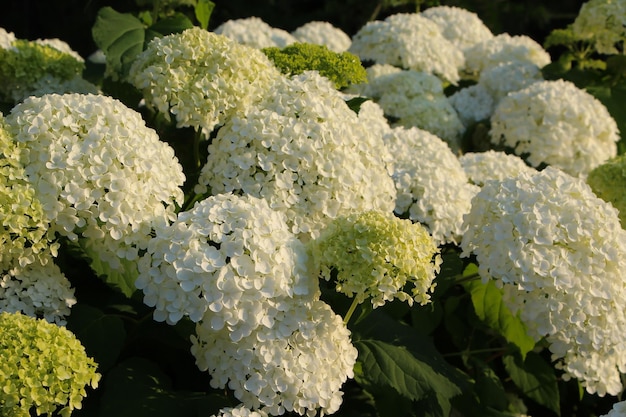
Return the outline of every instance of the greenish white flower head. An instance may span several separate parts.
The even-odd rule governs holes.
[[[552,166],[540,171],[500,181],[487,181],[473,200],[471,210],[465,218],[466,231],[461,242],[462,256],[476,255],[479,273],[484,281],[493,280],[503,289],[503,302],[525,323],[529,335],[537,341],[545,337],[557,368],[563,370],[564,379],[577,378],[589,393],[617,395],[623,390],[620,374],[626,371],[626,281],[623,271],[626,267],[626,231],[621,228],[616,209],[593,194],[591,188],[581,179],[573,177]]]
[[[292,299],[286,301],[281,312],[275,317],[275,325],[271,327],[259,326],[248,336],[234,343],[227,329],[214,330],[208,321],[199,322],[196,327],[196,336],[192,336],[192,353],[200,370],[207,371],[211,376],[211,387],[219,389],[230,388],[247,409],[263,410],[270,415],[283,415],[286,411],[309,416],[334,414],[342,403],[342,385],[349,378],[354,378],[353,370],[358,354],[350,339],[350,333],[340,316],[334,313],[329,305],[320,300],[313,301]]]
[[[583,4],[576,18],[571,26],[571,28],[575,35],[592,43],[597,51],[602,54],[624,54],[625,50],[626,36],[626,0],[589,0]]]
[[[381,137],[361,122],[355,112],[348,107],[341,93],[337,91],[329,81],[315,72],[306,72],[298,76],[280,79],[262,101],[250,107],[246,113],[232,118],[218,131],[217,136],[208,147],[208,159],[201,172],[196,190],[199,195],[210,189],[213,194],[228,192],[244,194],[266,199],[272,209],[284,213],[292,232],[301,238],[315,237],[330,220],[349,210],[361,211],[374,209],[392,211],[395,203],[395,191],[388,167],[391,157],[386,151]]]
[[[369,21],[353,37],[349,51],[360,57],[362,61],[372,61],[379,64],[388,64],[401,68],[424,72],[438,76],[444,81],[455,84],[460,80],[459,72],[465,64],[462,51],[445,37],[437,24],[431,20],[416,13],[399,13],[388,17],[382,21]]]
[[[450,6],[435,6],[422,11],[420,15],[429,19],[436,23],[439,27],[444,37],[462,50],[464,50],[478,43],[492,38],[494,35],[477,14],[463,8]]]
[[[16,38],[13,32],[9,32],[4,29],[5,28],[0,28],[0,49],[8,49],[12,48],[12,45]]]
[[[0,392],[0,414],[7,417],[29,417],[33,413],[69,417],[75,409],[81,409],[87,386],[97,388],[100,376],[96,371],[97,365],[94,360],[86,355],[84,348],[76,337],[65,328],[49,323],[42,319],[37,319],[17,313],[0,312],[0,384],[3,388]]]
[[[461,121],[466,128],[477,122],[489,119],[493,112],[495,105],[493,97],[487,89],[482,84],[475,84],[462,88],[447,98]]]
[[[405,301],[411,306],[414,301],[423,305],[430,301],[430,293],[434,287],[433,281],[441,263],[438,246],[425,227],[418,223],[413,223],[409,220],[395,217],[393,213],[372,211],[343,216],[334,219],[318,238],[310,243],[312,257],[322,278],[336,282],[336,290],[361,303],[369,299],[375,308],[395,299]],[[412,284],[411,294],[403,291],[407,284]]]
[[[501,181],[510,178],[516,177],[523,172],[531,174],[536,171],[534,168],[530,167],[518,156],[500,151],[489,150],[484,152],[469,152],[464,154],[459,157],[459,161],[470,182],[482,187],[488,180],[497,180]]]
[[[325,21],[310,21],[300,26],[291,32],[298,42],[317,44],[326,46],[331,51],[339,53],[347,51],[352,43],[351,38],[342,30]]]
[[[478,82],[483,87],[492,95],[495,105],[510,92],[518,91],[523,89],[535,82],[544,80],[540,69],[535,63],[520,61],[509,61],[492,66],[481,71]]]
[[[533,167],[538,167],[543,164],[554,166],[574,176],[585,177],[589,171],[611,158],[616,156],[619,134],[616,122],[603,104],[589,93],[568,81],[555,80],[535,82],[525,89],[511,93],[502,99],[492,114],[490,136],[493,144],[506,146],[522,157]]]
[[[31,97],[14,107],[6,118],[8,130],[15,140],[26,148],[23,160],[26,177],[35,190],[35,195],[42,205],[45,216],[50,219],[50,233],[58,233],[76,242],[81,236],[81,241],[114,269],[120,268],[120,259],[136,260],[140,249],[146,248],[153,228],[174,219],[176,204],[181,205],[184,197],[181,188],[185,177],[171,147],[160,140],[155,131],[147,127],[140,114],[112,98],[102,95],[54,94],[40,97]]]
[[[514,61],[525,62],[534,64],[540,68],[542,68],[551,62],[551,58],[548,52],[538,43],[527,35],[518,35],[512,36],[507,33],[503,33],[478,43],[464,51],[465,55],[465,64],[464,71],[469,73],[478,75],[483,71],[494,66],[504,63]]]
[[[211,417],[268,417],[268,413],[263,410],[252,410],[242,405],[235,407],[228,407],[220,410],[219,413]]]
[[[317,292],[317,281],[307,270],[307,256],[305,247],[289,230],[283,215],[271,209],[266,201],[254,197],[219,194],[198,202],[191,210],[179,213],[178,219],[169,226],[157,229],[155,237],[150,241],[146,253],[138,263],[139,275],[135,285],[144,292],[144,303],[154,308],[154,319],[174,324],[186,315],[195,323],[202,319],[215,331],[226,328],[234,342],[247,336],[258,326],[272,327],[284,299],[295,295],[313,297]]]
[[[249,46],[256,49],[260,49],[268,47],[277,47],[282,48],[297,41],[296,37],[282,29],[274,28],[258,17],[248,17],[250,18],[232,19],[227,21],[218,26],[214,31],[214,33],[224,36],[240,44]]]
[[[479,191],[479,187],[470,183],[457,157],[443,140],[429,132],[416,128],[395,128],[384,137],[385,144],[394,158],[393,170],[393,178],[398,194],[394,212],[403,217],[407,217],[413,221],[422,223],[426,226],[438,245],[449,243],[458,243],[464,232],[463,216],[470,211],[472,197]]]
[[[14,102],[18,103],[24,100],[28,97],[33,96],[39,97],[48,94],[66,94],[70,93],[87,94],[100,94],[101,92],[97,86],[79,76],[69,79],[61,79],[52,75],[46,74],[27,87],[21,88],[13,91],[11,96]]]
[[[619,211],[619,216],[622,226],[626,228],[626,194],[624,191],[626,188],[626,156],[622,155],[611,159],[591,170],[586,179],[587,182],[597,196],[610,203]]]
[[[156,109],[167,118],[174,115],[178,127],[192,127],[208,137],[215,127],[224,123],[229,118],[244,111],[254,101],[266,94],[271,83],[274,79],[281,76],[279,72],[261,51],[249,46],[242,45],[224,36],[195,27],[183,32],[153,39],[142,53],[136,59],[130,69],[128,81],[142,91],[147,105]]]

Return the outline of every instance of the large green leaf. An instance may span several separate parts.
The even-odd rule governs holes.
[[[526,327],[519,317],[511,312],[503,302],[501,290],[497,288],[494,282],[490,281],[485,284],[478,280],[471,280],[464,283],[465,287],[471,295],[472,302],[477,316],[491,328],[499,333],[509,342],[515,345],[519,348],[520,352],[523,357],[534,348],[535,342],[527,333]],[[469,267],[466,270],[466,274],[473,268]]]
[[[208,0],[198,0],[194,8],[195,17],[198,21],[203,29],[207,29],[209,21],[215,5],[212,1]]]
[[[542,405],[560,415],[560,404],[559,389],[554,368],[539,355],[533,352],[529,352],[523,362],[519,357],[512,355],[508,355],[503,358],[503,362],[506,370],[515,384],[520,388],[525,395]]]

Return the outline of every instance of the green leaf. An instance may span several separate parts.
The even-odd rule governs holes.
[[[212,1],[208,0],[198,0],[195,6],[194,10],[196,18],[200,24],[200,27],[206,30],[208,28],[208,24],[215,5]]]
[[[621,139],[618,143],[618,154],[622,154],[626,153],[626,106],[623,105],[626,101],[626,81],[622,81],[612,87],[606,86],[590,86],[586,88],[587,91],[599,100],[605,105],[609,112],[616,122],[621,135]]]
[[[126,333],[122,319],[116,316],[107,315],[101,310],[97,308],[79,303],[72,308],[72,313],[67,320],[67,328],[75,334],[77,338],[81,341],[88,355],[94,358],[98,364],[98,372],[102,373],[114,365],[120,354],[126,338]]]
[[[475,386],[475,392],[479,399],[481,406],[491,409],[502,411],[507,410],[508,402],[504,388],[501,381],[493,369],[489,367],[483,362],[474,361],[476,365]]]
[[[560,415],[560,408],[559,389],[554,368],[539,355],[533,352],[529,352],[523,362],[520,357],[511,355],[504,356],[503,361],[506,370],[515,384],[523,391],[523,394],[540,404]]]
[[[103,7],[98,13],[92,30],[92,34],[94,41],[99,48],[105,53],[107,62],[107,72],[113,79],[124,78],[134,59],[144,49],[145,33],[145,27],[139,19],[128,13],[120,13],[109,7]]]
[[[181,13],[175,13],[174,15],[158,20],[155,24],[151,25],[147,30],[158,33],[161,36],[171,35],[170,34],[183,32],[185,30],[193,27],[193,23],[188,17]]]
[[[470,280],[463,284],[470,294],[475,311],[480,320],[499,333],[509,342],[515,345],[519,348],[520,352],[523,357],[534,348],[535,343],[533,339],[527,334],[526,327],[518,316],[512,314],[503,302],[501,290],[497,288],[493,280],[484,285],[480,280]]]

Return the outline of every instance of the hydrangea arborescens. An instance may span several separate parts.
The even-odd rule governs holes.
[[[371,21],[365,24],[353,37],[349,51],[360,57],[364,61],[372,61],[379,64],[387,64],[406,69],[424,72],[435,75],[450,83],[456,84],[460,80],[459,71],[465,64],[462,51],[445,37],[436,23],[417,13],[399,13],[388,17],[382,21]]]
[[[250,18],[232,19],[227,21],[219,25],[214,31],[217,34],[222,35],[240,44],[259,49],[270,47],[277,47],[282,48],[297,41],[293,35],[282,29],[274,28],[258,17],[248,17]]]
[[[578,14],[571,27],[574,34],[580,38],[590,41],[598,52],[604,54],[623,54],[626,41],[626,0],[589,0],[582,5]]]
[[[383,138],[394,159],[392,176],[398,193],[395,210],[397,214],[423,224],[427,227],[437,244],[458,243],[464,231],[463,216],[470,211],[472,198],[480,188],[470,183],[457,157],[443,140],[429,132],[416,128],[395,128]]]
[[[614,403],[612,409],[606,414],[605,414],[600,417],[626,417],[626,401],[621,401]]]
[[[543,81],[543,77],[540,68],[534,63],[519,61],[510,61],[498,64],[488,68],[480,73],[478,84],[484,86],[489,92],[493,98],[495,105],[510,92],[519,91],[538,81]]]
[[[192,127],[197,130],[201,130],[206,137],[219,125],[223,124],[232,115],[240,113],[249,105],[267,92],[272,80],[281,76],[279,72],[264,54],[259,50],[249,46],[242,45],[224,36],[195,27],[183,32],[153,39],[132,64],[128,77],[129,82],[142,91],[147,105],[155,108],[168,119],[173,114],[179,127]]]
[[[395,189],[387,167],[391,160],[380,137],[360,121],[356,113],[348,107],[342,96],[329,81],[315,72],[306,72],[298,76],[280,79],[263,100],[248,109],[246,113],[232,118],[218,131],[217,136],[208,147],[208,159],[200,174],[196,192],[203,195],[209,188],[213,194],[227,192],[247,194],[266,199],[272,208],[285,214],[292,232],[302,238],[315,237],[328,221],[347,210],[373,210],[392,211],[395,204]]]
[[[573,177],[552,166],[543,170],[500,181],[487,181],[473,200],[471,210],[465,218],[466,231],[461,243],[463,257],[475,253],[479,272],[484,281],[493,280],[503,289],[503,301],[526,325],[529,335],[537,341],[545,337],[558,369],[564,370],[564,379],[577,378],[589,393],[618,395],[622,390],[621,374],[626,370],[626,282],[623,272],[626,267],[626,231],[621,228],[616,209],[593,194],[591,188],[581,179]]]
[[[268,413],[263,410],[251,410],[244,406],[241,405],[236,407],[229,407],[222,409],[220,409],[219,413],[211,417],[268,417]]]
[[[192,210],[179,213],[178,219],[169,226],[157,229],[155,237],[150,241],[146,253],[138,263],[139,276],[135,284],[144,294],[144,303],[154,308],[154,320],[175,324],[185,315],[195,322],[203,318],[215,330],[226,328],[234,341],[247,336],[258,326],[270,327],[281,308],[282,299],[296,295],[312,297],[316,292],[316,281],[306,270],[307,255],[304,245],[290,232],[282,215],[271,209],[266,201],[254,197],[223,194],[209,197],[197,203]]]
[[[491,118],[490,138],[492,143],[510,148],[534,167],[546,164],[559,168],[571,175],[584,177],[591,170],[616,155],[619,136],[616,122],[603,104],[589,93],[564,80],[537,81],[524,89],[509,94],[499,102]]]
[[[457,91],[447,98],[461,121],[466,128],[477,122],[489,119],[493,112],[494,106],[494,99],[488,90],[482,84],[473,84]]]
[[[309,43],[326,46],[330,50],[337,53],[344,52],[348,50],[351,44],[351,40],[350,36],[340,29],[325,21],[310,21],[300,26],[290,33],[297,39],[298,42]]]
[[[525,35],[520,35],[512,36],[506,33],[502,33],[491,38],[478,43],[464,51],[465,55],[465,64],[464,71],[469,73],[478,75],[483,71],[494,66],[507,62],[515,61],[532,63],[541,68],[550,63],[551,58],[541,45],[531,38]]]
[[[17,142],[25,146],[23,161],[26,176],[35,190],[35,195],[41,202],[45,214],[50,220],[50,233],[58,233],[74,241],[81,237],[80,244],[114,269],[121,269],[121,260],[137,260],[139,250],[147,246],[153,228],[174,218],[175,204],[181,205],[184,196],[180,187],[185,177],[171,147],[160,140],[155,131],[147,127],[140,114],[112,98],[102,95],[54,94],[40,97],[31,97],[14,107],[6,119],[8,130]]]
[[[462,50],[466,49],[478,43],[492,38],[494,35],[477,14],[463,8],[447,6],[435,6],[427,9],[421,12],[421,16],[428,18],[438,25],[444,37]]]
[[[42,319],[37,319],[17,313],[0,312],[0,387],[0,414],[9,417],[29,417],[33,413],[69,417],[75,409],[81,409],[87,386],[97,388],[100,376],[96,371],[97,365],[92,358],[88,357],[79,340],[67,329],[47,322]]]
[[[422,305],[429,302],[435,276],[439,271],[441,260],[436,242],[421,224],[398,218],[391,212],[370,211],[337,217],[324,229],[319,237],[310,243],[312,258],[323,279],[336,281],[336,291],[355,299],[354,303],[362,303],[369,298],[374,308],[396,299],[407,302],[411,306],[414,301]],[[413,286],[410,294],[404,291],[405,287],[409,282]]]
[[[211,387],[219,389],[230,388],[247,409],[264,410],[270,415],[281,415],[288,412],[311,416],[332,414],[337,411],[342,402],[342,385],[349,378],[353,378],[353,370],[358,354],[350,339],[350,333],[340,316],[336,315],[329,306],[321,300],[311,301],[288,299],[275,319],[275,325],[271,327],[260,326],[250,335],[234,343],[227,329],[214,330],[208,321],[199,322],[196,327],[196,336],[192,336],[191,351],[199,368],[211,375]]]
[[[13,32],[9,32],[4,29],[5,28],[0,28],[0,49],[9,49],[11,48],[13,43],[16,39],[16,38]]]
[[[42,96],[48,94],[65,94],[69,93],[88,94],[100,94],[101,92],[98,87],[80,76],[65,80],[48,74],[46,74],[29,86],[13,91],[12,96],[15,103],[21,102],[28,97],[33,96]]]
[[[626,227],[626,193],[623,192],[626,188],[626,156],[622,155],[611,159],[591,170],[587,176],[586,181],[590,186],[596,195],[606,201],[611,203],[619,212],[620,221],[623,227]]]
[[[500,151],[489,150],[484,152],[469,152],[460,156],[459,160],[470,182],[482,187],[489,180],[503,180],[518,176],[521,172],[531,173],[537,170],[530,167],[518,156]]]

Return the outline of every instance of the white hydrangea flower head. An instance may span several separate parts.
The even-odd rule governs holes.
[[[348,50],[352,41],[349,35],[342,30],[336,27],[330,23],[325,21],[310,21],[297,28],[291,32],[298,42],[309,43],[326,46],[330,50],[337,53],[341,53]]]
[[[416,127],[433,133],[446,141],[456,151],[460,146],[460,140],[465,128],[456,111],[444,93],[443,84],[439,78],[428,73],[409,70],[401,70],[369,79],[371,96],[383,109],[386,116],[392,118],[391,126]]]
[[[366,68],[367,82],[353,84],[347,87],[346,92],[352,94],[370,98],[380,94],[375,86],[372,85],[371,81],[381,76],[401,72],[403,69],[387,64],[374,64]]]
[[[505,62],[516,61],[532,63],[541,68],[550,63],[551,58],[548,52],[537,42],[528,36],[524,35],[518,35],[512,36],[507,33],[502,33],[479,43],[465,50],[465,64],[464,71],[469,73],[478,75],[484,70]]]
[[[438,76],[446,82],[456,84],[460,78],[459,71],[465,66],[465,60],[462,51],[445,37],[436,23],[417,13],[399,13],[388,17],[383,21],[369,21],[353,37],[349,52],[359,56],[362,61],[372,61],[379,64],[387,64],[406,69],[424,72]]]
[[[302,238],[315,237],[323,226],[344,211],[355,210],[373,210],[392,211],[395,204],[395,190],[387,165],[391,157],[386,151],[381,137],[367,127],[347,105],[342,94],[335,89],[330,81],[315,72],[309,71],[297,76],[280,79],[265,98],[242,115],[231,118],[218,132],[217,136],[208,147],[208,160],[202,169],[195,191],[203,195],[209,188],[213,194],[228,192],[241,193],[267,199],[272,208],[285,214],[293,233]]]
[[[192,127],[197,130],[201,130],[207,138],[217,125],[223,124],[228,118],[237,113],[241,113],[246,107],[266,93],[273,80],[281,76],[279,71],[260,50],[240,44],[223,36],[195,27],[183,32],[153,39],[147,47],[136,59],[130,69],[129,82],[142,91],[147,105],[155,108],[167,118],[174,114],[178,127]]]
[[[614,403],[612,409],[606,414],[605,414],[600,417],[626,417],[626,401],[621,401]]]
[[[88,94],[101,94],[99,87],[91,83],[80,76],[65,80],[46,74],[31,85],[24,88],[16,88],[11,92],[11,96],[14,102],[18,103],[31,96],[39,97],[48,94],[65,94],[69,93]]]
[[[80,62],[84,62],[84,59],[78,52],[74,51],[68,43],[60,39],[56,38],[51,38],[49,39],[38,39],[34,41],[35,43],[49,46],[59,51],[69,55],[76,59],[76,60]]]
[[[282,29],[272,27],[268,24],[258,17],[245,18],[228,20],[217,27],[214,31],[214,33],[224,36],[240,44],[259,49],[270,47],[277,47],[282,48],[298,41],[295,36]]]
[[[252,410],[242,405],[235,407],[228,407],[220,410],[217,415],[213,415],[212,417],[268,417],[269,415],[263,410]]]
[[[552,165],[572,175],[584,177],[591,170],[617,154],[617,142],[620,138],[616,122],[606,108],[600,101],[584,90],[565,80],[535,82],[525,89],[511,93],[502,99],[496,107],[491,118],[490,138],[492,143],[506,146],[522,157],[533,167],[538,167],[543,164]]]
[[[196,323],[204,317],[215,331],[225,327],[235,341],[247,336],[259,326],[271,327],[280,309],[283,298],[298,295],[312,297],[316,292],[316,278],[306,271],[307,256],[305,247],[289,230],[283,215],[271,209],[266,201],[254,197],[223,194],[209,197],[197,203],[192,210],[179,213],[178,219],[169,226],[157,229],[155,237],[149,243],[147,252],[138,263],[139,276],[135,284],[144,294],[144,303],[154,308],[154,320],[175,324],[185,315]]]
[[[626,369],[626,282],[623,272],[626,267],[626,231],[621,228],[616,209],[593,194],[591,188],[581,179],[573,177],[556,168],[548,167],[543,170],[500,181],[487,181],[473,200],[471,210],[465,218],[466,231],[461,241],[462,255],[476,254],[479,274],[484,281],[493,280],[504,289],[503,300],[514,314],[519,314],[530,335],[537,341],[545,337],[558,369],[564,370],[564,379],[577,378],[589,393],[616,395],[622,391],[621,375]]]
[[[264,410],[270,415],[281,415],[288,412],[311,416],[332,414],[338,410],[342,402],[342,385],[349,378],[354,378],[353,370],[358,354],[350,339],[350,333],[340,316],[335,314],[329,306],[321,300],[304,302],[295,299],[285,305],[284,313],[276,317],[276,324],[272,327],[259,327],[250,335],[234,343],[227,330],[214,330],[204,320],[196,325],[196,336],[192,336],[192,353],[200,370],[208,371],[212,378],[210,383],[213,388],[221,389],[229,387],[246,408]]]
[[[478,82],[481,85],[491,94],[496,104],[510,92],[518,91],[523,89],[535,82],[544,80],[540,68],[534,63],[519,61],[510,61],[501,63],[483,70],[480,74]]]
[[[482,84],[476,84],[462,88],[447,98],[456,112],[459,118],[465,127],[470,126],[478,121],[487,120],[491,117],[495,106],[493,97],[487,89]]]
[[[395,213],[404,217],[408,214],[408,218],[415,222],[420,222],[426,226],[438,245],[449,243],[458,243],[466,228],[463,224],[463,216],[470,211],[472,198],[479,191],[479,187],[470,183],[457,157],[443,140],[429,132],[416,128],[400,128],[393,128],[391,133],[384,137],[386,146],[394,157],[394,167],[393,178],[398,192]]]
[[[28,316],[42,318],[51,323],[62,325],[66,324],[65,318],[70,315],[70,308],[77,302],[70,282],[51,258],[23,266],[16,264],[11,268],[0,273],[0,312],[7,312],[11,313],[20,312]]]
[[[0,28],[0,48],[4,49],[8,49],[12,48],[12,44],[16,39],[16,38],[13,32],[9,32],[4,29],[5,28]]]
[[[435,6],[422,11],[420,14],[436,23],[440,28],[443,36],[463,51],[464,50],[478,43],[492,38],[494,35],[477,14],[466,9],[450,6]]]
[[[571,27],[574,34],[583,39],[587,39],[594,44],[595,48],[599,53],[606,54],[623,54],[625,49],[626,39],[626,0],[589,0],[582,5],[578,14]]]
[[[489,180],[496,180],[500,181],[515,177],[524,172],[529,174],[536,171],[534,168],[530,167],[518,156],[500,151],[490,150],[483,152],[469,152],[460,156],[459,160],[470,182],[481,187]]]
[[[27,150],[24,154],[25,173],[43,207],[44,213],[50,220],[50,233],[58,233],[76,242],[80,236],[84,243],[98,252],[102,261],[108,263],[112,269],[121,268],[120,259],[136,260],[139,250],[147,246],[153,228],[174,218],[175,205],[182,205],[184,196],[181,187],[185,177],[171,147],[160,140],[155,131],[147,127],[140,114],[114,99],[103,95],[54,94],[40,97],[31,97],[14,107],[6,119],[8,129],[18,143],[23,143]]]

